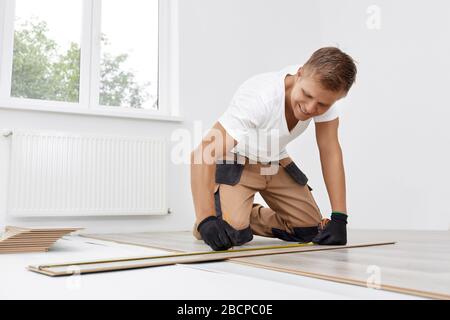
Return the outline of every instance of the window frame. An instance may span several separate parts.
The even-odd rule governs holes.
[[[158,0],[158,29],[158,110],[138,109],[126,107],[108,106],[99,106],[100,66],[101,2],[106,0],[83,0],[82,11],[82,24],[80,48],[82,52],[80,62],[80,83],[79,102],[66,102],[10,97],[11,86],[14,38],[15,0],[2,0],[0,6],[0,21],[4,21],[0,26],[0,108],[78,114],[98,116],[150,119],[169,121],[182,121],[179,108],[179,73],[178,40],[178,0]]]

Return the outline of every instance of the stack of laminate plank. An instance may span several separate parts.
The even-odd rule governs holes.
[[[37,227],[21,227],[7,226],[4,233],[0,238],[0,253],[38,252],[48,251],[49,247],[62,237],[73,232],[82,229],[80,228],[71,228]]]

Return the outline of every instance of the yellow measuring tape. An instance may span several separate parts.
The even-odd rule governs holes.
[[[270,246],[266,246],[250,248],[233,249],[220,251],[214,251],[192,252],[173,254],[169,255],[153,256],[130,258],[117,259],[105,260],[95,260],[83,262],[69,263],[62,264],[42,265],[39,266],[39,269],[44,269],[49,268],[70,266],[77,265],[95,264],[104,263],[122,262],[129,261],[134,261],[154,259],[170,258],[175,257],[189,256],[202,255],[208,255],[228,253],[232,253],[252,251],[266,250],[277,249],[284,249],[308,246],[315,245],[311,242],[307,243],[303,243],[283,245]]]

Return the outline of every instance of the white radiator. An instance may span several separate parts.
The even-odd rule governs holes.
[[[165,140],[159,139],[50,133],[22,132],[14,131],[11,138],[10,170],[7,203],[8,213],[15,216],[77,216],[100,215],[147,215],[168,213],[167,194],[167,157]]]

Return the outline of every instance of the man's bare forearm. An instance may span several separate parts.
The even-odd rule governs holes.
[[[207,217],[215,215],[214,192],[215,185],[214,181],[215,171],[215,163],[211,164],[203,163],[195,163],[194,159],[195,157],[195,151],[191,157],[191,188],[197,221],[200,222]]]
[[[191,187],[196,215],[198,223],[207,217],[215,215],[215,204],[214,197],[215,181],[216,163],[217,159],[222,159],[237,143],[226,131],[218,121],[215,124],[204,138],[201,143],[191,154]]]
[[[327,190],[329,195],[332,211],[347,213],[346,198],[345,169],[344,169],[342,151],[339,144],[335,144],[320,151],[320,156],[323,175]]]

